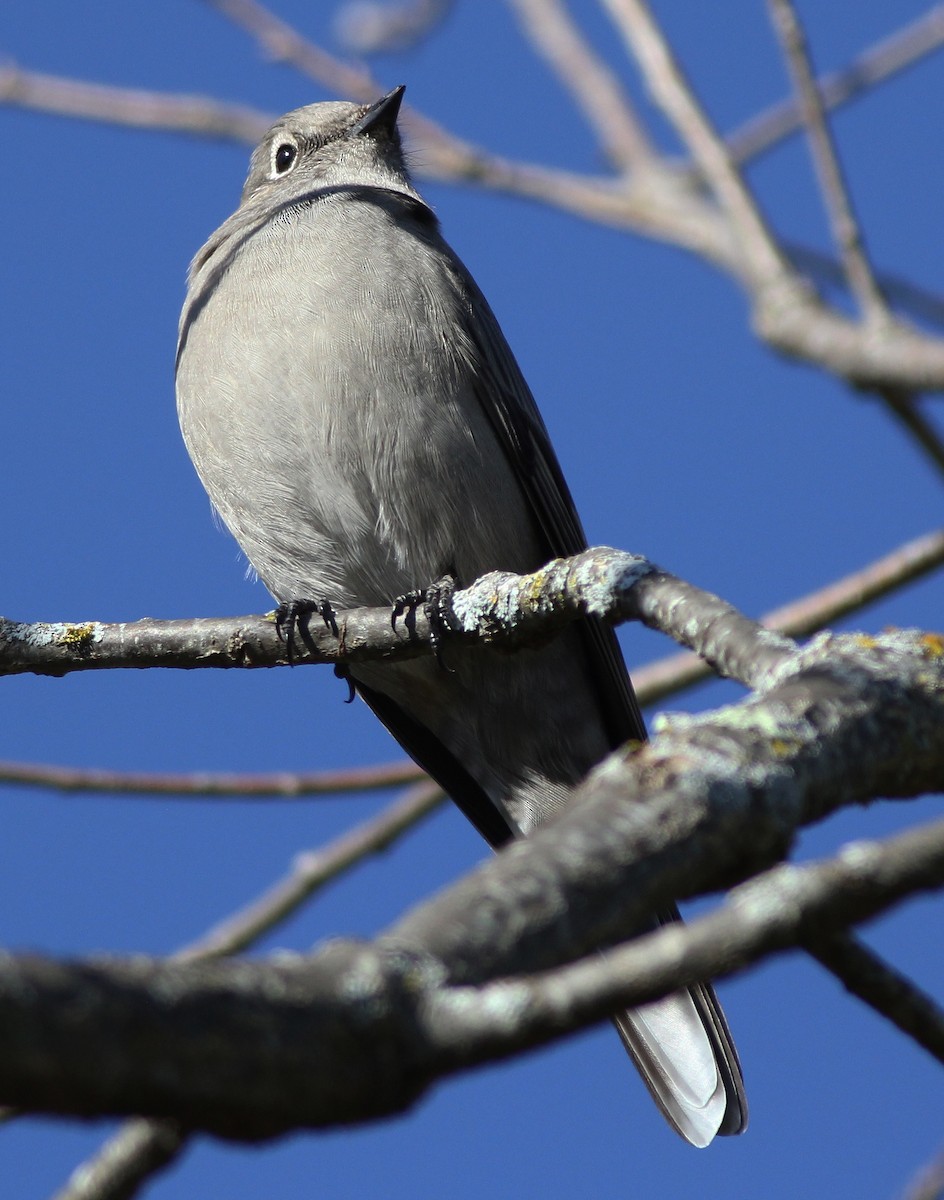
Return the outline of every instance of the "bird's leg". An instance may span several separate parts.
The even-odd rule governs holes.
[[[275,623],[278,636],[286,642],[288,663],[292,666],[295,653],[295,640],[297,634],[305,646],[313,652],[317,649],[309,631],[308,618],[316,612],[336,637],[340,636],[334,610],[328,600],[297,599],[280,603],[275,612]]]
[[[410,632],[415,630],[415,617],[420,606],[429,623],[431,648],[440,667],[448,670],[442,658],[442,637],[453,629],[451,607],[452,597],[457,588],[456,574],[449,572],[426,587],[403,594],[394,600],[391,617],[391,626],[395,629],[398,618],[404,615],[404,622]]]

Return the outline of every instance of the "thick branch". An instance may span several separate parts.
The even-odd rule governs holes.
[[[409,944],[421,946],[453,965],[456,981],[472,982],[511,971],[544,969],[553,957],[576,958],[589,945],[604,945],[624,938],[672,900],[731,885],[774,864],[786,854],[797,829],[842,807],[878,797],[908,797],[939,790],[944,780],[944,642],[940,637],[901,631],[878,637],[822,635],[785,663],[764,691],[717,713],[657,719],[649,744],[612,755],[586,779],[574,804],[550,827],[544,827],[484,865],[439,901],[409,914],[393,932]]]
[[[727,974],[771,949],[788,947],[813,926],[862,919],[915,889],[944,886],[944,821],[881,844],[858,844],[830,862],[776,871],[741,888],[721,910],[686,927],[670,927],[612,952],[609,963],[594,956],[552,974],[498,981],[478,990],[446,986],[441,968],[426,955],[350,942],[330,944],[312,959],[285,956],[266,962],[178,964],[140,960],[57,965],[26,956],[0,958],[0,1093],[33,1110],[88,1114],[135,1111],[179,1119],[185,1126],[251,1140],[303,1127],[330,1126],[404,1110],[438,1077],[475,1062],[495,1059],[604,1017],[620,1006],[643,1002],[706,974]]]

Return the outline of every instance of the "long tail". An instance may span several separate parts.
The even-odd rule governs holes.
[[[710,984],[702,984],[613,1017],[618,1032],[660,1110],[680,1135],[696,1147],[706,1147],[716,1135],[733,1135],[745,1131],[748,1121],[748,1110],[739,1060],[722,1010]],[[675,912],[665,919],[679,919]]]

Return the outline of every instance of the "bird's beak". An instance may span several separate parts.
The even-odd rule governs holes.
[[[379,130],[390,132],[395,126],[406,85],[399,85],[373,104],[360,119],[349,131],[352,136],[372,133]]]

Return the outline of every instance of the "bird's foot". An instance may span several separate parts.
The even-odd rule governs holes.
[[[337,621],[333,607],[325,600],[298,599],[292,601],[280,603],[275,611],[275,620],[277,635],[286,642],[288,663],[292,666],[296,653],[296,635],[307,648],[314,653],[316,647],[308,628],[309,618],[314,614],[319,615],[327,628],[331,630],[335,637],[339,636]]]
[[[395,598],[391,615],[391,625],[395,630],[397,621],[402,616],[408,629],[415,628],[415,613],[421,608],[429,623],[431,648],[440,667],[448,670],[442,658],[443,635],[453,631],[452,599],[457,587],[455,575],[447,574],[425,588],[411,591]]]

